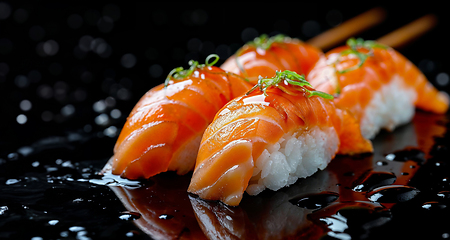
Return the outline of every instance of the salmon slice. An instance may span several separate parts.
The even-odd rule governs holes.
[[[300,74],[307,74],[322,54],[322,51],[315,47],[305,43],[297,39],[287,37],[281,34],[269,38],[267,35],[263,35],[246,44],[242,47],[232,56],[225,61],[221,66],[222,69],[235,73],[250,80],[251,83],[256,84],[259,76],[266,77],[272,76],[275,71],[291,70]]]
[[[111,161],[111,173],[130,179],[148,178],[165,171],[175,171],[181,175],[193,170],[202,134],[208,125],[213,119],[217,111],[232,99],[246,93],[252,86],[242,78],[212,65],[216,62],[209,64],[207,58],[207,64],[201,65],[194,61],[190,62],[191,67],[187,69],[178,68],[170,73],[166,82],[151,89],[140,99],[131,112],[119,136],[114,148],[114,155]]]
[[[446,93],[438,91],[426,78],[414,64],[394,49],[384,45],[379,44],[374,41],[365,41],[361,39],[349,39],[346,46],[336,48],[328,52],[319,59],[307,76],[307,80],[318,90],[334,95],[334,101],[337,107],[349,110],[356,118],[360,124],[363,135],[367,138],[374,138],[380,129],[393,130],[398,126],[409,122],[412,118],[416,108],[439,114],[445,113],[448,109],[449,98]]]
[[[235,206],[239,204],[245,191],[253,195],[257,194],[266,188],[275,190],[293,183],[297,179],[309,176],[319,169],[323,169],[336,154],[356,154],[374,151],[370,141],[362,137],[357,121],[348,113],[335,107],[330,95],[315,91],[303,76],[291,71],[276,72],[276,77],[265,79],[261,78],[256,86],[250,93],[232,100],[221,109],[206,130],[202,138],[195,168],[188,191],[208,200],[219,200],[229,205]]]

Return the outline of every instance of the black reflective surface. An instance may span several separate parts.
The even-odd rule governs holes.
[[[287,237],[377,239],[402,239],[420,236],[429,239],[444,239],[450,237],[448,214],[450,183],[448,155],[448,116],[437,116],[419,111],[411,124],[402,127],[391,133],[382,132],[374,142],[375,152],[372,156],[339,157],[324,171],[279,192],[266,191],[256,197],[245,196],[239,208],[230,208],[218,203],[203,201],[185,193],[190,175],[179,177],[169,173],[144,182],[126,182],[97,174],[110,157],[117,136],[133,106],[148,89],[163,82],[170,69],[186,65],[191,58],[202,62],[209,53],[216,53],[221,57],[220,64],[244,43],[263,33],[271,34],[282,33],[305,40],[373,7],[363,4],[355,6],[327,5],[313,3],[289,5],[284,4],[226,3],[223,7],[211,3],[135,4],[97,3],[74,5],[63,3],[0,1],[0,148],[0,238],[11,239],[148,239],[162,237],[184,238],[214,236],[250,237]],[[445,7],[421,6],[386,6],[387,18],[382,24],[358,35],[367,39],[375,39],[428,13],[436,13],[440,22],[433,30],[399,50],[422,70],[432,83],[440,89],[448,92],[450,67],[447,44],[448,18]],[[325,193],[316,206],[296,204],[292,202]]]

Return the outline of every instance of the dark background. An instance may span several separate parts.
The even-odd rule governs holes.
[[[1,1],[0,26],[0,107],[2,115],[0,127],[0,153],[5,154],[25,144],[29,144],[45,136],[83,128],[104,128],[113,125],[119,129],[133,106],[148,89],[163,82],[170,70],[180,66],[187,67],[187,63],[191,58],[202,62],[209,53],[217,53],[221,57],[218,66],[244,43],[263,33],[271,35],[282,33],[305,41],[314,36],[338,24],[378,5],[363,4],[343,6],[339,4],[313,4],[279,3],[270,5],[259,3],[232,3],[218,4],[195,2],[166,4],[160,3],[101,4],[77,5],[58,3]],[[449,65],[446,9],[435,6],[416,6],[400,7],[379,5],[387,10],[387,18],[383,23],[357,36],[367,39],[375,39],[428,13],[437,14],[439,21],[438,27],[399,50],[421,68],[435,86],[438,73],[448,73]],[[99,101],[100,110],[94,111],[92,106]],[[17,119],[20,114],[22,121],[26,116],[26,122],[19,124]],[[102,114],[102,118],[98,120],[101,124],[95,123],[95,118]],[[112,119],[111,111],[115,109],[116,116]],[[21,110],[20,103],[27,105]],[[447,87],[438,85],[442,89]]]
[[[281,33],[307,41],[314,36],[374,7],[383,7],[387,12],[387,18],[383,23],[356,36],[368,39],[376,39],[426,14],[435,13],[440,23],[431,31],[398,50],[418,66],[437,88],[448,91],[450,66],[448,41],[449,19],[447,9],[441,6],[420,4],[404,6],[376,5],[365,2],[351,5],[317,3],[259,2],[250,3],[234,2],[217,3],[207,2],[171,3],[97,3],[81,4],[5,1],[0,2],[0,238],[29,239],[36,236],[50,239],[68,237],[82,239],[80,232],[96,239],[121,239],[129,233],[136,238],[149,238],[129,222],[124,223],[118,216],[124,209],[121,203],[109,189],[72,181],[96,178],[98,172],[111,155],[116,138],[130,111],[142,95],[152,87],[163,82],[168,73],[175,67],[187,67],[190,58],[202,62],[211,52],[221,56],[218,66],[246,42],[263,33],[271,35]],[[391,231],[410,215],[399,214],[387,231]],[[85,231],[72,231],[72,226],[84,226]],[[55,226],[49,226],[49,221],[60,220]],[[20,230],[26,225],[27,231]],[[394,236],[402,236],[400,231]]]

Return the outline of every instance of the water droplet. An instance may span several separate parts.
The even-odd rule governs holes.
[[[388,160],[391,161],[395,159],[395,154],[394,154],[390,153],[392,154],[388,154],[384,157]]]
[[[386,155],[386,159],[393,161],[399,161],[404,162],[410,160],[415,161],[419,163],[421,163],[425,162],[425,153],[419,149],[413,148],[409,148],[402,150],[391,153]]]
[[[59,220],[50,220],[48,223],[48,224],[53,226],[57,224],[58,222],[59,224]]]
[[[160,219],[168,220],[174,218],[174,216],[173,215],[163,214],[159,216],[159,220]]]
[[[432,211],[445,209],[447,206],[444,204],[434,201],[429,201],[431,202],[427,202],[422,205],[422,208],[428,210]]]
[[[446,200],[450,200],[450,191],[442,191],[438,192],[437,197],[438,195],[441,199]]]
[[[81,226],[73,226],[69,228],[69,231],[73,232],[77,232],[85,230],[85,228]]]
[[[4,214],[6,214],[4,213],[8,210],[8,206],[0,206],[0,216]]]
[[[7,156],[8,160],[13,161],[18,160],[19,158],[19,154],[15,152],[11,153],[10,152]]]
[[[141,216],[141,214],[137,212],[127,211],[123,212],[119,215],[119,217],[122,221],[123,220],[130,221],[139,219]]]
[[[322,193],[305,195],[293,198],[294,199],[289,200],[291,203],[299,207],[309,209],[319,209],[324,207],[335,201],[339,198],[339,194],[338,193],[330,192],[327,191]]]
[[[20,182],[20,180],[18,179],[8,179],[5,183],[6,185],[10,185]]]
[[[410,200],[414,198],[420,191],[414,187],[397,185],[393,185],[391,186],[381,187],[377,188],[372,191],[368,193],[368,198],[370,201],[382,203],[394,203],[405,202]]]
[[[441,166],[445,166],[446,164],[446,163],[441,161],[437,161],[436,163],[435,161],[435,166],[440,167]]]
[[[126,233],[126,237],[130,237],[139,236],[139,232],[138,232],[134,230],[131,231]]]
[[[384,161],[377,161],[376,164],[378,166],[384,166],[388,165],[388,162]]]
[[[394,183],[396,181],[396,177],[395,174],[387,172],[377,172],[369,171],[365,173],[360,177],[360,178],[355,181],[354,185],[353,190],[357,192],[363,192],[370,191],[375,188],[386,185],[390,185]]]
[[[34,149],[32,147],[28,146],[22,146],[24,147],[20,147],[17,151],[19,153],[23,156],[25,156],[25,157],[31,154],[32,152],[33,154]]]

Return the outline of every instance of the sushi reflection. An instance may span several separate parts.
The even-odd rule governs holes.
[[[299,207],[290,201],[295,197],[315,194],[318,190],[337,191],[338,187],[336,185],[337,179],[331,172],[325,171],[321,171],[316,174],[308,178],[299,181],[290,187],[276,192],[269,190],[259,195],[255,196],[246,195],[240,205],[236,207],[230,207],[220,202],[214,201],[206,201],[192,195],[189,198],[200,226],[209,239],[284,239],[288,237],[302,237],[316,238],[322,234],[318,226],[314,226],[313,222],[308,220],[307,216],[315,210],[311,209]]]
[[[165,173],[156,176],[147,181],[140,183],[143,185],[138,188],[130,188],[126,186],[109,186],[121,201],[130,214],[139,217],[133,223],[153,239],[207,239],[198,225],[191,207],[186,190],[189,183],[190,176],[179,176],[174,173]]]

